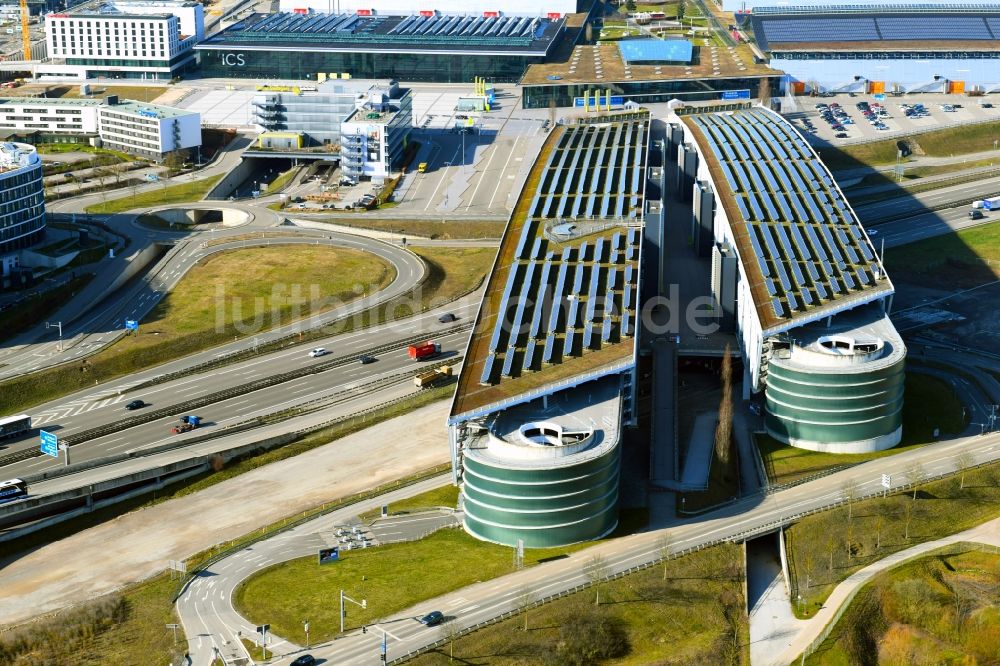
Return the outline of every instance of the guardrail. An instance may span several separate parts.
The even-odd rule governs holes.
[[[480,629],[517,615],[521,612],[584,590],[598,584],[618,579],[663,563],[704,549],[725,543],[739,543],[763,534],[773,532],[812,514],[823,512],[847,503],[848,500],[841,498],[810,509],[783,516],[777,520],[769,521],[733,534],[673,552],[665,556],[654,556],[649,560],[613,573],[599,580],[591,580],[541,598],[513,610],[505,611],[492,618],[479,622],[429,644],[388,661],[390,665],[402,664],[419,655],[442,646],[453,640],[472,633]],[[963,470],[954,470],[923,478],[918,486],[960,473]],[[911,490],[914,484],[907,483],[893,488],[891,492],[896,493]],[[882,494],[882,490],[877,490],[849,501],[857,501]],[[989,460],[965,469],[976,469],[990,465],[996,464],[996,460]],[[767,494],[759,491],[743,497],[744,499]],[[791,595],[794,599],[797,593],[796,587]]]

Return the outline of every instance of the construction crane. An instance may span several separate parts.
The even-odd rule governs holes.
[[[27,0],[20,0],[20,14],[22,37],[24,60],[29,61],[32,59],[31,54],[31,42],[29,30],[29,22],[30,14]]]

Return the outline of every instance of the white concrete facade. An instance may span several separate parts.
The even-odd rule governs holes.
[[[0,98],[0,128],[8,130],[36,131],[45,133],[78,135],[95,133],[105,147],[158,160],[171,151],[198,147],[201,143],[200,113],[126,100],[117,100],[113,97],[106,100],[78,99]]]
[[[56,13],[45,15],[47,55],[55,61],[39,65],[35,73],[40,79],[83,80],[90,78],[109,78],[168,79],[194,63],[193,45],[204,37],[203,7],[199,3],[162,1],[152,2],[122,2],[111,6],[113,11],[97,13]]]

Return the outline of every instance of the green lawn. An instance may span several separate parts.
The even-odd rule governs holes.
[[[299,170],[299,167],[294,167],[281,173],[270,182],[267,187],[266,194],[271,195],[279,192],[285,188],[293,179]]]
[[[899,446],[887,450],[861,454],[841,454],[810,451],[785,445],[767,435],[759,434],[754,437],[771,484],[778,485],[792,482],[836,466],[856,464],[881,457],[893,455],[934,441],[933,430],[938,427],[943,434],[953,434],[961,431],[965,426],[962,416],[962,405],[950,384],[935,377],[910,372],[906,377],[903,416],[903,437]]]
[[[367,600],[366,610],[350,604],[346,626],[353,629],[417,603],[480,581],[489,580],[514,571],[513,549],[475,539],[460,529],[444,529],[418,541],[384,545],[367,549],[342,552],[340,562],[320,566],[315,555],[268,567],[244,582],[234,594],[234,604],[251,622],[270,623],[275,633],[298,643],[304,643],[303,618],[309,619],[311,641],[318,642],[331,639],[339,633],[339,602],[334,602],[342,589],[350,598]],[[525,565],[530,567],[543,559],[569,554],[583,546],[526,550]]]
[[[944,157],[984,151],[992,147],[993,141],[1000,138],[1000,123],[990,123],[955,127],[913,135],[906,139],[915,144],[928,156]],[[823,163],[833,171],[856,168],[864,166],[893,165],[897,158],[897,138],[838,148],[822,148],[819,152]]]
[[[86,207],[86,212],[92,214],[114,214],[134,209],[198,201],[202,199],[223,176],[219,175],[184,183],[173,185],[167,185],[167,181],[163,181],[164,186],[138,193],[133,192],[127,196]]]
[[[815,613],[836,585],[858,570],[890,554],[910,547],[915,544],[936,539],[974,527],[1000,515],[1000,462],[964,474],[964,488],[960,488],[963,475],[959,474],[919,486],[916,501],[911,491],[861,501],[805,517],[786,530],[786,543],[794,597],[802,594],[805,618]],[[906,479],[908,470],[900,468],[899,474]]]
[[[458,503],[459,487],[450,484],[389,504],[389,516],[395,516],[443,507],[456,508]],[[381,516],[381,509],[376,509],[359,515],[363,522],[369,522]]]
[[[1000,554],[981,551],[973,544],[957,544],[876,575],[860,590],[829,636],[814,653],[807,656],[805,663],[817,666],[872,663],[891,664],[1000,664]]]
[[[742,550],[739,545],[724,544],[669,561],[665,569],[655,566],[600,586],[600,605],[595,607],[595,590],[586,590],[552,602],[474,632],[407,662],[417,666],[435,666],[449,664],[504,666],[539,666],[598,663],[604,666],[631,666],[699,664],[726,665],[749,664],[749,638],[744,603]],[[447,623],[441,629],[442,638],[449,637]]]
[[[51,614],[12,630],[0,633],[0,663],[16,666],[39,664],[86,666],[105,666],[109,664],[132,665],[136,666],[153,663],[181,663],[185,648],[183,631],[178,629],[178,644],[173,644],[173,633],[164,625],[178,622],[171,599],[174,582],[165,574],[78,607]],[[151,661],[151,655],[158,655],[157,662]]]
[[[968,288],[1000,279],[1000,222],[992,222],[983,225],[890,249],[885,253],[886,269],[895,279],[935,287],[946,285],[951,288]]]
[[[139,335],[126,337],[84,361],[63,365],[0,383],[0,411],[14,412],[76,390],[192,353],[327,309],[358,296],[356,288],[362,275],[370,294],[390,283],[395,276],[392,266],[373,255],[359,251],[321,246],[296,245],[287,247],[273,246],[223,252],[210,256],[191,269],[169,294],[141,321]]]

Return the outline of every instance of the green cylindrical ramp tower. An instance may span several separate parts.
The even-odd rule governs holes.
[[[810,334],[811,329],[797,335],[794,344],[773,353],[767,366],[765,430],[773,437],[798,448],[835,453],[860,453],[888,449],[898,444],[901,438],[904,385],[905,347],[887,317],[864,329]]]

